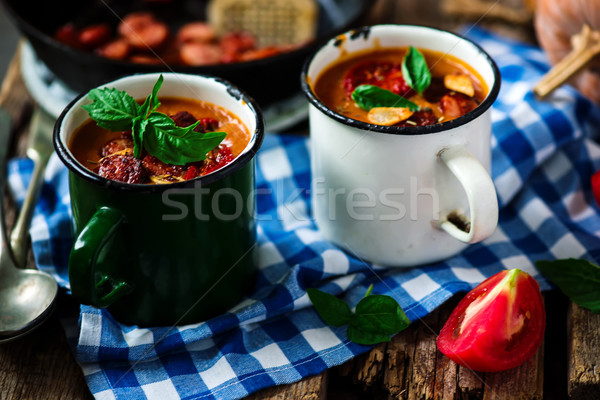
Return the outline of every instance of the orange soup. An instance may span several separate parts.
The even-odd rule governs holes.
[[[225,139],[215,148],[207,153],[205,160],[179,165],[166,164],[144,150],[137,159],[133,154],[134,145],[131,131],[114,132],[101,128],[91,119],[87,121],[74,132],[68,146],[75,158],[88,169],[108,179],[128,183],[157,184],[178,182],[191,179],[208,174],[221,168],[233,161],[245,148],[250,140],[250,134],[247,128],[238,117],[229,111],[212,103],[186,98],[160,97],[161,104],[157,111],[165,114],[172,118],[178,127],[187,127],[199,121],[193,133],[199,135],[217,131],[226,133]]]
[[[460,117],[477,107],[487,95],[488,89],[480,75],[471,67],[456,57],[424,49],[414,49],[418,54],[403,66],[410,48],[389,48],[354,53],[339,60],[324,70],[313,85],[313,89],[316,95],[328,108],[350,118],[379,125],[410,126],[430,125],[447,121]],[[371,101],[367,107],[363,106],[355,94],[366,88],[370,89],[369,95],[375,92],[375,98],[382,93],[381,89],[405,100],[379,106]],[[422,72],[429,71],[429,84],[419,87],[418,80],[424,76],[418,76],[418,61],[422,64]],[[412,75],[409,80],[405,75],[406,71]],[[416,65],[415,73],[410,68]],[[415,57],[423,57],[415,62]]]

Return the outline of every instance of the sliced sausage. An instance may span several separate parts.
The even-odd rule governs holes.
[[[96,53],[101,56],[112,59],[118,60],[122,60],[126,59],[130,52],[131,48],[129,42],[124,39],[116,39],[96,49]]]
[[[180,43],[194,42],[207,43],[214,42],[217,38],[216,32],[212,26],[207,23],[203,22],[193,22],[184,25],[180,28],[177,34],[177,41]]]
[[[134,48],[142,50],[145,49],[156,49],[162,46],[167,40],[170,34],[168,26],[162,22],[155,20],[153,16],[149,13],[143,12],[128,14],[123,20],[119,26],[118,31]]]
[[[144,183],[148,177],[142,166],[142,162],[131,155],[114,155],[101,159],[96,171],[99,175],[108,179],[121,182],[130,183]]]
[[[89,49],[94,49],[102,45],[110,40],[112,35],[110,26],[106,24],[94,24],[96,25],[91,25],[84,28],[79,32],[79,42],[84,48]]]
[[[119,139],[114,139],[108,142],[102,147],[101,152],[101,157],[106,157],[123,150],[130,149],[133,154],[133,146],[134,148],[133,140],[129,138],[121,138]]]
[[[232,32],[224,35],[219,42],[223,52],[222,62],[226,63],[239,61],[243,53],[254,49],[258,46],[254,36],[246,32]]]
[[[197,120],[192,114],[186,111],[181,111],[169,116],[174,121],[176,126],[182,127],[186,127],[191,125],[195,123]]]
[[[181,176],[187,171],[185,166],[172,165],[166,164],[161,161],[157,158],[151,155],[147,155],[143,158],[142,163],[143,167],[147,170],[150,175],[161,176],[169,175],[174,176]]]
[[[73,23],[67,23],[59,28],[55,33],[54,38],[62,43],[75,48],[81,48],[82,46],[79,40],[79,32]]]
[[[186,43],[181,46],[180,53],[180,57],[183,62],[188,65],[195,66],[216,64],[220,62],[224,51],[217,45],[201,43],[193,43]]]

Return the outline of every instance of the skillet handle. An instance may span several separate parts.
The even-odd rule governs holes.
[[[102,250],[116,233],[125,221],[121,213],[114,209],[107,207],[101,207],[90,219],[75,241],[69,257],[69,276],[72,294],[83,302],[101,308],[106,308],[133,290],[133,286],[121,278],[102,271],[102,265],[98,263],[99,256]]]

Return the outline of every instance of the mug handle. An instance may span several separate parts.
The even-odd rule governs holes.
[[[87,303],[100,308],[106,308],[125,295],[132,291],[132,285],[121,279],[115,278],[101,271],[97,263],[100,252],[118,230],[124,220],[122,214],[118,211],[108,207],[102,207],[92,216],[77,238],[72,248],[69,259],[69,276],[72,294]],[[111,290],[101,297],[98,292],[100,287],[110,284]],[[96,282],[97,271],[100,273],[100,280]]]
[[[460,241],[468,243],[475,243],[483,240],[492,235],[497,226],[498,220],[498,204],[496,192],[493,182],[488,172],[465,146],[455,146],[443,149],[437,154],[440,158],[460,182],[467,196],[470,210],[470,218],[460,213],[451,213],[441,222],[440,227],[449,234]]]

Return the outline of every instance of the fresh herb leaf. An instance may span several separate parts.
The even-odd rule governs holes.
[[[356,307],[354,315],[350,324],[354,328],[362,332],[375,333],[379,333],[387,335],[391,335],[403,330],[410,325],[410,321],[396,301],[392,297],[384,295],[372,295],[364,298],[360,301]]]
[[[373,332],[366,332],[352,326],[349,326],[347,330],[347,335],[348,339],[355,343],[363,345],[372,345],[384,342],[390,342],[390,336],[385,334]]]
[[[576,259],[571,258],[551,261],[537,261],[535,264],[542,274],[558,287],[575,303],[596,313],[600,313],[600,267],[586,260]]]
[[[132,132],[132,137],[134,144],[134,157],[139,158],[141,154],[143,147],[144,132],[147,130],[148,120],[144,118],[141,115],[133,119],[132,128],[131,127]]]
[[[151,103],[150,111],[155,111],[161,104],[157,96],[158,96],[158,92],[164,80],[162,73],[157,80],[157,81],[154,86],[152,92],[150,96],[150,105]],[[148,114],[144,114],[145,117]]]
[[[93,102],[82,107],[101,128],[107,129],[112,131],[127,130],[131,129],[132,120],[140,114],[140,108],[135,99],[124,91],[120,91],[114,88],[104,88],[100,89],[94,89],[89,92],[88,96]]]
[[[166,163],[176,165],[183,165],[189,162],[199,161],[205,159],[206,154],[220,144],[227,134],[224,132],[211,132],[203,134],[192,131],[198,125],[199,121],[187,127],[179,127],[175,125],[174,121],[164,114],[153,112],[148,116],[148,125],[145,132],[144,147],[148,152]]]
[[[172,119],[163,113],[155,112],[161,103],[158,99],[158,92],[163,82],[164,78],[160,75],[151,92],[141,106],[128,93],[112,88],[93,89],[89,92],[88,96],[93,102],[82,107],[100,127],[113,131],[124,131],[131,130],[134,144],[134,157],[139,158],[143,149],[163,162],[168,164],[181,165],[191,162],[204,160],[207,153],[217,147],[226,136],[226,132],[210,132],[204,134],[192,131],[198,126],[199,122],[186,127],[178,127]]]
[[[395,107],[408,108],[412,111],[418,110],[419,106],[407,99],[392,92],[373,85],[361,85],[356,87],[352,94],[352,98],[358,106],[366,110],[376,107]]]
[[[428,88],[431,82],[431,75],[425,59],[423,55],[419,50],[412,46],[411,46],[403,59],[402,66],[402,70],[403,76],[407,84],[416,91],[421,94]]]
[[[390,336],[403,330],[409,326],[411,322],[398,304],[392,297],[383,295],[371,295],[372,285],[367,290],[365,296],[357,305],[354,314],[345,302],[332,295],[316,289],[307,289],[310,300],[325,323],[337,327],[348,325],[347,332],[348,339],[358,344],[369,345],[389,341]]]
[[[347,304],[342,300],[330,294],[317,289],[309,288],[307,291],[308,296],[315,307],[320,317],[329,325],[336,327],[338,327],[349,324],[352,316],[352,312]]]

